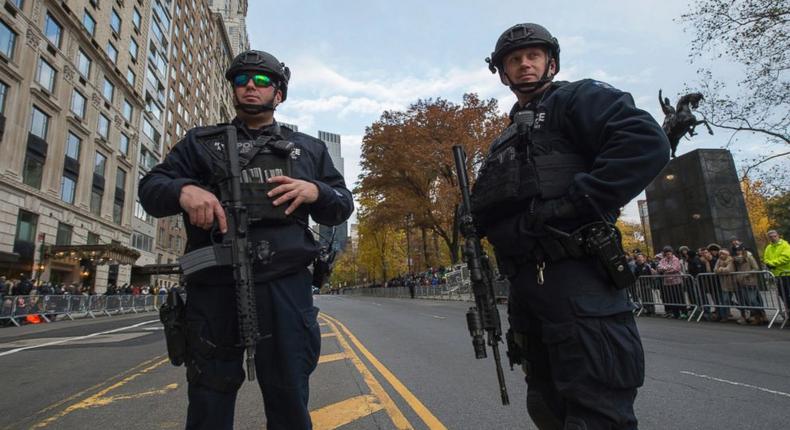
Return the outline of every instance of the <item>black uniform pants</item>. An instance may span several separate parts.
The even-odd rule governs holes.
[[[595,430],[602,429],[637,429],[637,421],[633,408],[637,387],[642,385],[644,377],[644,354],[632,312],[634,307],[628,298],[625,290],[616,290],[592,259],[562,261],[548,264],[544,270],[545,283],[538,286],[536,265],[527,263],[517,266],[509,276],[511,283],[509,317],[513,329],[522,340],[526,364],[528,391],[527,407],[531,417],[541,429]]]
[[[297,273],[256,286],[257,311],[261,332],[271,334],[258,343],[255,360],[256,378],[262,392],[268,429],[302,430],[312,428],[308,407],[309,390],[308,385],[309,376],[316,367],[320,353],[320,332],[317,321],[318,308],[313,307],[310,273],[305,269]],[[232,429],[237,391],[245,380],[244,361],[246,357],[244,351],[233,346],[239,342],[234,289],[230,286],[193,285],[187,287],[188,359],[187,363],[188,397],[187,429]]]

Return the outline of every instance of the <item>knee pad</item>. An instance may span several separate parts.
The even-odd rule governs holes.
[[[527,410],[532,420],[540,430],[563,430],[563,425],[559,418],[551,411],[542,394],[529,390],[527,398]]]

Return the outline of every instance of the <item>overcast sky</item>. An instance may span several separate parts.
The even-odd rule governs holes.
[[[322,130],[341,134],[346,181],[352,189],[359,173],[360,143],[366,127],[379,118],[384,110],[403,110],[418,99],[441,97],[459,103],[466,92],[475,92],[483,98],[497,98],[502,111],[507,112],[516,99],[487,68],[483,58],[489,56],[499,35],[511,25],[521,22],[534,22],[544,25],[558,38],[561,46],[561,71],[557,79],[574,80],[590,77],[603,81],[632,94],[638,106],[650,112],[659,123],[663,120],[657,94],[659,89],[674,102],[686,84],[695,86],[697,64],[690,64],[688,57],[691,34],[683,32],[683,23],[675,20],[688,8],[686,0],[588,1],[499,1],[487,2],[463,0],[335,1],[303,0],[292,2],[250,1],[247,24],[252,49],[268,50],[293,71],[287,101],[276,113],[277,120],[297,124],[300,131],[313,135]],[[702,133],[690,141],[682,140],[678,154],[702,147],[723,148],[730,136],[722,132],[712,137]],[[635,201],[626,207],[625,218],[639,220]],[[747,142],[737,143],[747,153],[765,149]],[[717,72],[737,77],[736,67],[719,66]],[[736,152],[736,161],[748,155]]]

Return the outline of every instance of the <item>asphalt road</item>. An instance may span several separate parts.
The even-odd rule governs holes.
[[[465,323],[467,303],[316,295],[316,303],[322,310],[322,359],[311,380],[310,407],[316,429],[534,429],[525,411],[526,389],[520,370],[505,370],[511,405],[501,406],[492,359],[475,361]],[[160,429],[183,428],[186,406],[185,369],[171,366],[164,355],[163,334],[155,313],[0,329],[0,429],[82,429],[87,428]],[[646,353],[647,377],[637,399],[637,412],[642,429],[677,428],[695,429],[742,428],[785,428],[790,416],[790,331],[714,323],[694,323],[643,317],[638,321]],[[236,411],[236,429],[266,428],[257,384],[246,383],[240,393]]]

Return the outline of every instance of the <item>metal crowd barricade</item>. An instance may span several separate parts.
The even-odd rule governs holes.
[[[69,302],[69,314],[66,315],[73,320],[74,315],[81,315],[90,316],[89,311],[91,296],[83,295],[67,295]]]
[[[146,311],[146,303],[149,295],[140,295],[138,296],[132,296],[132,311],[136,313],[139,311]]]
[[[636,315],[640,317],[643,313],[652,314],[659,312],[657,307],[661,307],[664,314],[671,314],[679,316],[685,314],[686,321],[691,321],[695,314],[700,309],[702,301],[695,279],[691,275],[685,274],[673,274],[671,275],[648,275],[640,276],[631,291],[633,300],[639,307]]]
[[[783,330],[787,324],[790,317],[790,307],[787,302],[790,301],[790,271],[786,271],[780,273],[778,277],[776,278],[777,282],[777,291],[784,309],[783,314],[784,321],[780,327]]]
[[[65,315],[68,319],[73,320],[77,317],[88,317],[95,318],[97,313],[109,316],[114,313],[157,311],[161,301],[165,301],[166,295],[140,295],[136,296],[128,295],[94,296],[80,295],[29,295],[27,296],[4,296],[0,305],[0,322],[7,319],[16,326],[20,326],[20,320],[33,316],[38,316],[44,322],[53,322],[57,316]]]
[[[18,326],[20,325],[17,319],[27,318],[29,316],[37,315],[45,321],[49,323],[49,319],[44,314],[44,307],[43,296],[33,295],[29,295],[27,296],[8,296],[4,298],[3,311],[2,315],[7,315],[7,317],[14,325]],[[10,306],[6,304],[6,299],[10,299]]]
[[[745,318],[748,311],[750,317],[762,314],[769,320],[768,328],[772,327],[780,312],[780,302],[777,287],[777,280],[769,271],[751,271],[753,272],[711,273],[698,274],[697,279],[700,292],[705,304],[705,312],[711,319],[729,319],[737,311],[739,318]],[[702,312],[697,319],[698,322],[702,317]]]
[[[102,313],[108,316],[110,315],[107,310],[108,298],[116,296],[90,296],[88,303],[88,314],[91,318],[95,318],[95,313]]]
[[[42,298],[43,311],[45,316],[48,320],[54,320],[57,315],[65,315],[72,321],[69,296],[63,295],[47,295]]]
[[[0,320],[9,319],[14,325],[19,326],[18,322],[14,318],[15,296],[4,296],[0,305]]]

